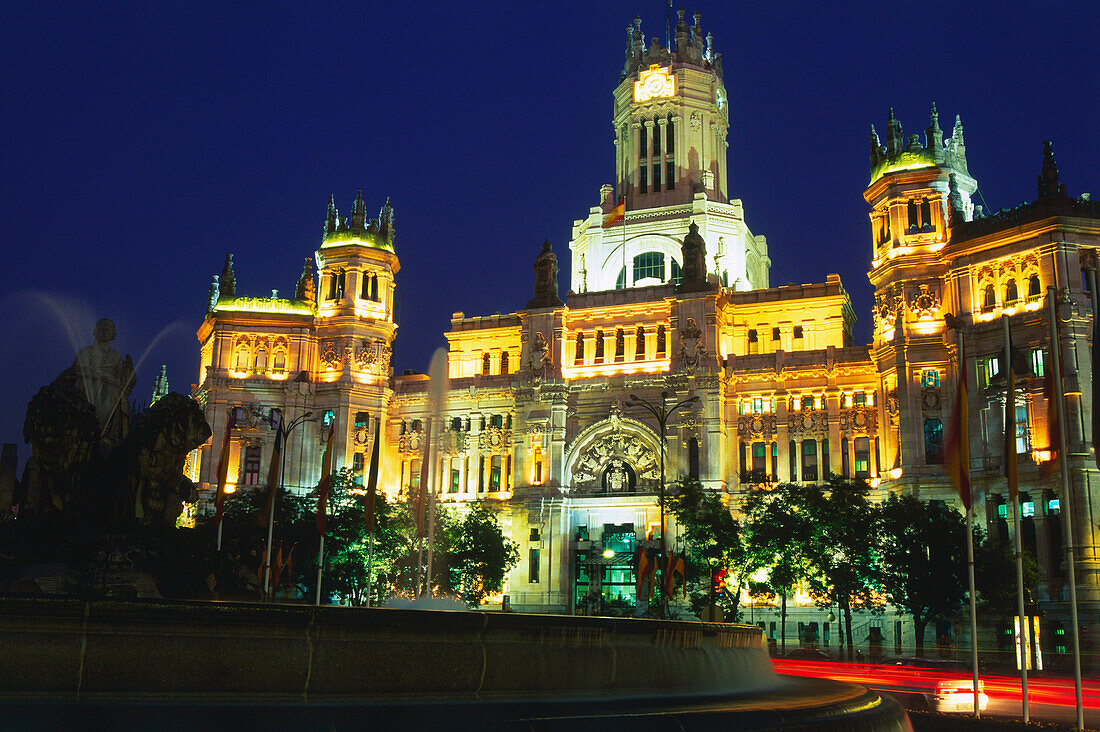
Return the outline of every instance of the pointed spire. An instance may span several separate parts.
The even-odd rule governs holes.
[[[313,304],[315,296],[315,291],[312,261],[310,257],[304,258],[304,265],[296,286],[294,299],[300,301]]]
[[[889,111],[886,136],[887,155],[891,158],[897,157],[903,150],[903,143],[902,126],[895,116],[893,108],[890,106]]]
[[[235,297],[235,292],[236,282],[233,264],[233,253],[227,253],[225,263],[219,279],[219,292],[221,297]]]
[[[942,131],[939,126],[938,117],[939,117],[935,101],[932,101],[930,111],[930,124],[926,131],[926,148],[933,153],[936,162],[942,162],[943,154],[943,146]]]
[[[208,290],[208,296],[207,313],[213,311],[217,304],[220,294],[219,279],[219,275],[212,275],[212,281]]]
[[[167,366],[162,363],[159,374],[155,377],[149,406],[153,405],[161,398],[169,393],[169,386],[166,372]]]
[[[870,126],[869,140],[870,146],[870,164],[873,169],[877,165],[883,160],[883,152],[881,142],[873,122]]]
[[[363,230],[366,225],[366,217],[365,204],[362,197],[361,187],[358,191],[357,196],[354,202],[350,219],[351,228],[357,230]]]
[[[705,37],[705,49],[703,55],[708,62],[712,62],[714,57],[713,48],[713,35],[708,31]]]
[[[951,137],[948,139],[945,151],[945,163],[963,173],[968,173],[962,123],[959,115],[956,115],[953,129]]]
[[[1066,187],[1059,181],[1059,172],[1052,148],[1052,141],[1043,141],[1043,164],[1041,172],[1038,177],[1038,197],[1041,199],[1056,196],[1066,196]]]
[[[395,235],[395,219],[393,207],[392,208],[390,197],[387,196],[386,202],[380,210],[379,215],[379,232],[383,239],[387,241],[392,246]]]
[[[681,7],[678,11],[678,22],[675,29],[675,49],[678,54],[686,54],[690,46],[691,40],[691,35],[690,30],[684,19],[684,11]]]
[[[334,199],[334,194],[330,194],[330,199],[328,203],[326,221],[324,229],[324,237],[326,238],[335,234],[338,229],[338,213]]]

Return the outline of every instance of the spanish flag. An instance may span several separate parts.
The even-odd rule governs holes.
[[[374,442],[369,469],[365,509],[365,522],[367,533],[373,535],[375,530],[375,510],[378,474],[379,470],[379,454],[381,438],[380,429],[380,418],[375,418]]]
[[[1052,356],[1047,360],[1044,378],[1044,396],[1048,403],[1047,416],[1047,436],[1049,459],[1039,465],[1039,476],[1043,479],[1048,478],[1058,472],[1059,466],[1061,440],[1059,419],[1060,401],[1056,388],[1052,360]],[[1059,345],[1054,341],[1051,348],[1055,348]]]
[[[316,512],[317,526],[320,533],[324,533],[326,524],[327,506],[331,491],[331,476],[333,468],[333,447],[335,431],[335,417],[330,425],[326,448],[322,460],[322,474],[318,486],[318,500]]]
[[[636,592],[636,596],[640,597],[642,593],[642,589],[647,576],[650,571],[650,561],[645,549],[646,548],[640,547],[637,550],[637,557]]]
[[[218,463],[217,472],[217,487],[215,501],[215,526],[220,526],[224,515],[224,507],[226,496],[226,489],[230,455],[231,433],[235,423],[231,416],[227,423]]]
[[[604,214],[602,225],[603,228],[609,227],[618,222],[624,220],[625,216],[625,196],[620,196],[619,200],[611,210]]]
[[[271,519],[276,497],[280,477],[282,442],[282,425],[278,424],[276,428],[276,436],[273,448],[267,479],[267,489],[268,493],[265,508],[257,517],[257,525],[266,527]]]
[[[970,463],[969,448],[967,370],[965,351],[960,342],[959,355],[959,365],[957,374],[954,413],[948,428],[946,451],[946,455],[949,474],[966,510],[971,510],[972,501],[969,470]]]
[[[683,556],[677,556],[670,551],[668,554],[664,579],[665,598],[671,598],[674,588],[674,578],[678,572],[683,580],[684,577],[685,565]]]

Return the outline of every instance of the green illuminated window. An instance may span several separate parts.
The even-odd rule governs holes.
[[[934,369],[926,369],[922,371],[921,378],[921,383],[922,387],[940,387],[940,375],[938,371]]]
[[[1044,350],[1041,348],[1037,348],[1030,351],[1030,364],[1032,372],[1036,377],[1045,377],[1045,369]]]
[[[925,419],[924,426],[924,436],[925,442],[926,464],[943,464],[943,428],[942,421],[937,418]]]
[[[634,283],[645,278],[655,278],[663,282],[665,278],[664,265],[664,254],[660,252],[645,252],[634,257],[633,262],[633,277]]]
[[[678,262],[672,257],[671,264],[671,282],[675,285],[680,285],[682,281],[682,277],[681,268]]]

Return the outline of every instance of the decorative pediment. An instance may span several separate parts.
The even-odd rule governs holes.
[[[573,440],[566,453],[566,473],[570,482],[570,491],[574,493],[592,493],[624,491],[627,484],[631,490],[651,491],[657,487],[660,475],[660,447],[656,434],[645,425],[637,420],[623,415],[615,409],[610,417],[586,428]],[[624,476],[629,476],[629,483],[625,482]]]

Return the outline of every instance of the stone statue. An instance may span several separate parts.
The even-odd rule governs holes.
[[[609,492],[616,493],[623,493],[627,491],[629,487],[629,476],[622,460],[615,459],[609,466],[607,473],[607,487]]]
[[[548,240],[542,245],[542,251],[537,257],[534,265],[535,275],[534,296],[526,305],[527,309],[554,307],[564,304],[558,295],[558,267],[555,255],[552,250],[552,246]]]
[[[111,320],[104,318],[97,322],[93,332],[94,343],[78,352],[71,367],[58,378],[72,382],[94,408],[100,429],[102,445],[108,449],[121,441],[128,431],[130,414],[129,397],[134,384],[135,372],[130,356],[123,357],[109,346],[116,335],[115,325]]]
[[[692,292],[707,289],[706,246],[704,239],[698,232],[698,227],[693,220],[689,227],[689,232],[682,242],[682,254],[681,283],[679,290],[685,292]]]
[[[137,419],[134,429],[110,456],[107,473],[115,483],[115,517],[122,529],[135,523],[154,527],[171,528],[182,510],[182,502],[195,502],[197,494],[194,484],[183,475],[183,466],[189,452],[207,440],[211,434],[202,410],[194,400],[177,393],[169,393],[161,398]]]

